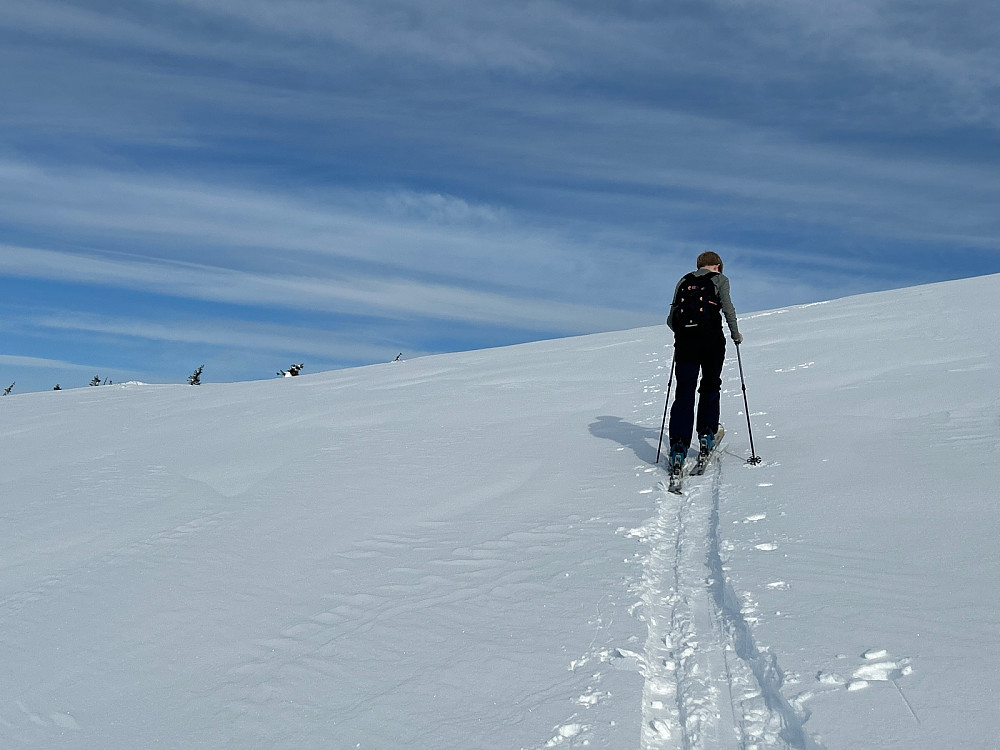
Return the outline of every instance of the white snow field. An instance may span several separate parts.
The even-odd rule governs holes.
[[[252,383],[192,386],[131,384],[9,396],[0,400],[0,519],[0,748],[355,748],[389,750],[600,748],[660,750],[715,748],[1000,748],[1000,489],[1000,276],[990,276],[742,316],[742,356],[759,466],[752,466],[735,349],[730,343],[722,410],[728,432],[717,460],[679,496],[666,493],[663,468],[654,464],[671,359],[670,333],[662,326]]]

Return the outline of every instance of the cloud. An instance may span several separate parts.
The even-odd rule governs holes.
[[[879,154],[893,134],[926,132],[931,119],[955,114],[954,125],[991,121],[982,108],[996,101],[997,65],[982,63],[997,44],[980,33],[981,47],[970,51],[960,42],[996,13],[975,2],[976,13],[948,14],[925,4],[850,2],[823,5],[781,0],[750,4],[718,0],[672,6],[545,2],[517,10],[500,5],[434,1],[417,9],[403,2],[337,3],[190,0],[174,18],[160,2],[101,15],[48,5],[55,19],[22,9],[9,23],[87,43],[63,67],[103,104],[108,79],[120,90],[103,120],[83,101],[60,119],[74,127],[93,118],[95,128],[156,128],[146,110],[154,112],[161,132],[147,136],[163,147],[189,139],[194,149],[222,148],[235,138],[273,149],[266,140],[279,137],[286,152],[295,138],[327,169],[341,170],[344,150],[358,153],[346,177],[369,182],[388,172],[391,180],[469,183],[479,173],[477,189],[503,194],[505,202],[518,205],[517,187],[553,202],[572,179],[585,197],[595,186],[614,195],[636,195],[647,189],[713,191],[740,212],[783,214],[788,204],[817,206],[813,218],[834,206],[833,222],[859,207],[870,214],[912,192],[905,183],[914,159],[938,170],[954,156],[954,145],[922,141],[909,154]],[[527,45],[542,63],[498,78],[505,56],[464,51],[479,45],[514,50]],[[175,65],[155,66],[142,51],[152,48],[175,57]],[[975,169],[970,157],[963,170],[972,180],[989,179],[990,169]],[[97,55],[95,44],[118,43],[121,55]],[[120,66],[122,70],[86,71],[90,64]],[[399,159],[398,169],[374,167],[379,161]],[[452,60],[442,72],[433,51]],[[948,228],[920,227],[947,238]],[[894,229],[874,217],[881,234]],[[907,213],[927,218],[924,205]],[[445,193],[436,185],[422,193]],[[922,176],[916,190],[929,187]]]
[[[93,370],[92,366],[62,360],[36,357],[9,355],[0,355],[0,365],[17,370],[26,368],[35,369],[41,369],[53,371],[65,371],[75,373]]]
[[[1000,13],[994,4],[983,0],[954,4],[892,0],[858,0],[820,4],[791,0],[703,0],[697,3],[622,3],[542,1],[528,4],[468,3],[461,0],[428,0],[418,6],[404,0],[317,2],[313,0],[191,0],[137,3],[92,9],[38,0],[10,8],[0,23],[51,54],[61,49],[78,61],[112,61],[126,71],[141,67],[150,75],[179,73],[224,97],[234,81],[250,84],[257,95],[274,84],[300,94],[324,88],[326,94],[386,89],[405,82],[414,98],[452,86],[466,96],[470,79],[484,87],[483,100],[512,81],[523,91],[525,82],[548,82],[574,89],[582,85],[616,85],[623,99],[687,80],[729,94],[796,93],[802,83],[821,84],[814,100],[824,103],[831,92],[856,116],[864,114],[855,104],[870,108],[910,106],[920,99],[919,80],[934,88],[926,103],[947,92],[950,105],[966,100],[989,106],[988,95],[997,85],[995,28]],[[784,115],[806,104],[802,95],[786,100],[768,96],[766,102]],[[671,100],[677,108],[708,103],[695,89]],[[893,88],[901,93],[906,96],[878,102],[869,95]],[[969,117],[967,106],[953,116]]]
[[[603,241],[575,234],[567,221],[543,226],[504,207],[429,192],[327,189],[304,196],[267,190],[84,168],[50,168],[10,161],[0,163],[0,218],[27,235],[47,237],[50,247],[8,245],[0,256],[0,272],[27,277],[129,288],[200,299],[389,317],[420,317],[513,326],[526,330],[576,332],[646,321],[643,315],[604,301],[614,298],[605,291],[631,274],[626,251],[609,258]],[[587,265],[602,269],[588,279],[577,272]]]
[[[556,330],[582,332],[603,326],[627,328],[649,318],[644,315],[622,310],[511,296],[491,291],[402,278],[381,278],[332,272],[321,278],[244,271],[183,262],[95,256],[13,246],[0,246],[0,274],[156,292],[157,294],[242,305],[252,305],[397,319],[415,317],[516,328],[541,332]]]
[[[22,162],[0,162],[0,215],[14,225],[70,236],[107,238],[119,249],[137,238],[158,243],[156,252],[179,258],[198,256],[207,248],[242,248],[250,259],[277,250],[380,264],[384,268],[425,269],[435,274],[445,270],[484,279],[487,274],[480,265],[503,252],[509,258],[537,255],[537,243],[548,241],[526,228],[517,226],[502,209],[446,195],[408,190],[350,190],[334,188],[311,191],[309,197],[267,188],[250,189],[199,180],[85,168],[45,168]]]
[[[205,345],[217,348],[237,348],[253,351],[267,351],[297,356],[312,356],[329,360],[378,361],[396,353],[391,346],[373,344],[372,331],[362,327],[352,328],[348,331],[334,331],[302,326],[220,319],[210,320],[191,318],[183,321],[86,314],[54,312],[42,315],[31,315],[20,321],[23,326],[63,333],[81,332],[118,338],[127,337],[159,342]]]

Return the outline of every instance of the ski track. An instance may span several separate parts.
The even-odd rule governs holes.
[[[664,479],[658,483],[658,514],[645,525],[629,533],[647,544],[637,614],[647,623],[648,633],[643,655],[619,651],[618,657],[634,659],[644,679],[640,749],[645,750],[681,750],[790,748],[796,750],[813,750],[819,746],[803,727],[809,715],[798,702],[791,704],[782,691],[784,677],[775,654],[756,645],[750,622],[744,617],[740,600],[728,578],[720,549],[719,510],[724,500],[723,455],[720,449],[703,476],[686,478],[683,496],[669,493]]]

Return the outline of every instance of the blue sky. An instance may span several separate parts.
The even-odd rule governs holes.
[[[1000,7],[995,2],[742,0],[479,2],[456,0],[184,0],[74,1],[3,2],[0,40],[0,387],[16,381],[15,392],[82,386],[94,377],[180,383],[201,363],[206,382],[260,379],[299,361],[311,372],[405,357],[661,323],[676,280],[705,248],[721,252],[739,312],[1000,271]]]

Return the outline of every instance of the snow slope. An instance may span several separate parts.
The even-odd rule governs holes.
[[[996,387],[1000,277],[991,276],[743,316],[743,359],[759,466],[748,466],[749,446],[736,360],[728,360],[723,410],[728,434],[718,461],[680,497],[668,494],[655,456],[672,351],[663,327],[523,345],[273,381],[197,387],[129,385],[11,396],[1,399],[0,546],[0,747],[79,748],[679,748],[1000,748],[995,675],[1000,671],[998,521],[1000,398]]]

